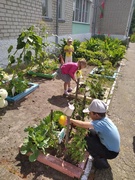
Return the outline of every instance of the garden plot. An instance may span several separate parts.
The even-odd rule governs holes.
[[[97,79],[92,78],[88,78],[85,82],[80,82],[78,88],[76,86],[73,90],[72,93],[70,93],[69,97],[74,98],[83,99],[85,95],[87,100],[91,100],[95,98],[97,98],[103,100],[106,104],[107,100],[111,97],[109,97],[110,91],[112,87],[113,83],[113,81],[106,80],[102,78],[95,78]]]
[[[28,83],[29,87],[30,88],[28,88],[23,92],[13,96],[7,96],[6,100],[10,102],[16,102],[20,100],[26,96],[31,93],[36,89],[40,86],[39,85],[35,83]]]

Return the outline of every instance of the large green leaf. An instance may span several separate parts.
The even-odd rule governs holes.
[[[27,146],[22,146],[20,150],[21,154],[23,154],[24,155],[28,153],[28,149]]]
[[[29,156],[29,161],[32,162],[36,161],[37,158],[39,154],[39,151],[37,150],[35,150],[34,153]]]
[[[8,49],[8,53],[10,53],[12,51],[13,47],[12,44]]]

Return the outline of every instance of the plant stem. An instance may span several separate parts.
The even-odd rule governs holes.
[[[78,78],[77,81],[76,93],[75,102],[77,101],[78,93],[79,86],[80,78]]]
[[[70,122],[70,118],[71,117],[67,116],[67,124],[66,133],[65,146],[68,144],[69,136],[69,128]]]

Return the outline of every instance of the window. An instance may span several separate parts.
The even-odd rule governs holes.
[[[64,19],[64,14],[65,4],[65,0],[58,0],[58,13],[59,11],[58,18],[60,19]]]
[[[42,14],[43,18],[47,19],[51,19],[52,17],[52,0],[42,0]]]
[[[90,7],[91,3],[90,0],[73,0],[73,21],[80,22],[89,23],[90,19]]]
[[[48,0],[42,0],[42,16],[48,17]]]
[[[59,0],[58,3],[58,7],[59,11],[58,18],[61,19],[62,19],[62,0]]]

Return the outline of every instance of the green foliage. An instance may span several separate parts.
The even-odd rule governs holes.
[[[99,39],[103,41],[104,41],[106,37],[105,35],[95,35],[91,37],[95,39]]]
[[[98,59],[102,64],[107,58],[107,57],[105,53],[101,51],[96,51],[94,54],[94,59]]]
[[[1,67],[0,69],[0,85],[4,84],[3,83],[2,81],[4,81],[4,77],[6,73],[4,71]]]
[[[87,132],[87,130],[82,128],[78,128],[77,126],[75,133],[71,134],[73,135],[72,139],[70,143],[69,142],[67,146],[67,150],[66,152],[68,156],[70,156],[73,162],[74,163],[76,164],[83,161],[85,156],[86,146],[87,148],[86,142],[84,138],[86,136]]]
[[[99,39],[97,35],[97,37],[93,37],[89,40],[87,40],[81,43],[79,48],[77,50],[78,57],[84,57],[88,62],[89,65],[91,62],[91,60],[95,59],[100,61],[102,63],[106,60],[108,60],[113,64],[111,65],[116,66],[118,62],[119,61],[123,58],[125,54],[126,48],[123,44],[122,46],[122,41],[109,37],[103,37]]]
[[[77,99],[77,102],[75,99],[71,102],[74,104],[75,109],[73,113],[72,114],[72,118],[75,119],[79,119],[83,121],[84,120],[84,116],[83,109],[84,109],[86,104],[90,104],[90,102],[85,100],[85,97],[82,101],[82,99]],[[83,92],[83,96],[85,94],[84,90]]]
[[[60,148],[58,142],[58,134],[62,128],[59,124],[58,122],[59,118],[63,113],[60,111],[55,111],[54,110],[53,115],[51,111],[51,113],[41,121],[39,125],[34,127],[27,127],[24,131],[28,133],[28,136],[26,137],[25,138],[22,146],[20,150],[21,154],[25,154],[30,153],[29,160],[29,161],[33,162],[36,161],[37,158],[40,152],[42,152],[45,154],[49,153],[50,152],[49,150],[53,148],[54,151],[55,149],[56,155],[55,153],[56,157],[58,152],[58,156],[59,154]],[[81,128],[77,128],[72,134],[72,138],[71,142],[66,145],[66,154],[68,154],[75,164],[76,163],[81,162],[84,158],[84,154],[86,146],[86,142],[84,139],[85,136],[87,132],[88,131]],[[78,152],[77,150],[78,148]]]
[[[16,63],[19,65],[23,63],[26,63],[29,70],[36,66],[38,68],[42,71],[46,69],[44,68],[47,63],[47,61],[50,61],[50,54],[48,50],[51,45],[51,44],[47,42],[47,35],[48,35],[44,26],[44,24],[38,29],[39,33],[37,33],[37,28],[34,26],[32,26],[25,30],[21,32],[17,39],[17,44],[15,52],[11,53],[13,49],[13,46],[10,46],[8,50],[9,56],[8,55],[9,63],[12,64]]]
[[[135,43],[135,33],[134,33],[131,35],[130,42]]]
[[[95,51],[99,51],[101,48],[103,43],[104,42],[99,39],[90,38],[90,39],[85,41],[81,43],[80,47],[84,49],[85,49],[95,52]]]
[[[27,89],[29,85],[28,86],[28,82],[25,78],[25,82],[24,79],[22,76],[18,76],[17,78],[12,78],[7,84],[6,86],[5,84],[5,87],[7,91],[9,96],[13,96],[19,94],[23,92]],[[15,89],[15,94],[12,94],[12,90],[13,86]]]
[[[114,72],[115,74],[116,69],[113,67],[111,62],[109,61],[105,61],[103,65],[98,65],[97,69],[95,70],[94,74],[98,74],[105,77],[106,76],[113,76]]]
[[[67,40],[64,38],[60,40],[62,42],[58,44],[55,45],[57,46],[59,51],[59,55],[60,55],[64,56],[62,57],[65,58],[65,54],[64,49],[65,45],[67,45]]]
[[[36,66],[38,67],[34,70],[37,72],[43,73],[46,74],[51,74],[56,70],[58,69],[58,61],[52,60],[48,60],[50,59],[46,60],[42,63],[41,64],[40,66]]]
[[[80,41],[75,39],[76,40],[73,40],[74,53],[73,54],[73,61],[76,62],[77,62],[79,57],[80,57],[78,51],[77,51],[81,43]]]
[[[91,80],[88,78],[86,82],[86,86],[89,90],[89,94],[91,98],[94,98],[102,100],[104,98],[105,90],[106,90],[104,86],[103,87],[104,80],[100,78],[93,79]]]
[[[91,59],[86,63],[91,66],[93,65],[94,66],[101,66],[103,64],[99,61],[101,60],[95,59]]]
[[[118,40],[120,39],[114,38],[116,39],[112,38],[107,37],[105,41],[104,46],[103,53],[104,51],[107,56],[107,59],[111,62],[113,66],[116,66],[118,62],[122,60],[122,57],[123,59],[125,54],[126,48],[123,44],[122,46],[122,41]]]
[[[29,156],[29,160],[32,162],[36,160],[38,156],[40,151],[42,151],[45,155],[47,152],[48,148],[52,148],[57,149],[58,145],[58,134],[60,129],[61,131],[61,128],[58,122],[59,118],[63,113],[60,111],[54,111],[52,114],[52,112],[46,117],[42,120],[38,126],[33,127],[29,127],[24,130],[24,131],[28,133],[28,137],[26,137],[20,151],[22,154],[26,154],[30,152],[33,153]]]

